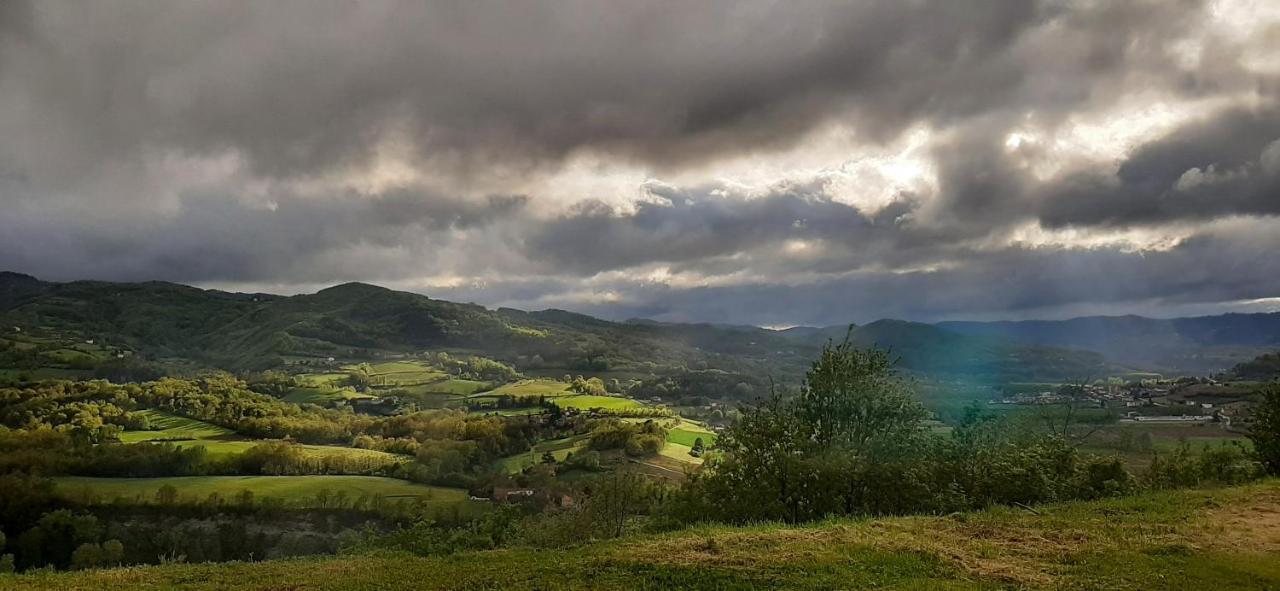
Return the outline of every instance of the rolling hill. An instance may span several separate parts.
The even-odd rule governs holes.
[[[152,360],[184,361],[199,366],[237,370],[273,368],[298,359],[356,359],[423,350],[453,350],[478,353],[515,364],[522,369],[650,373],[710,368],[789,380],[799,376],[824,342],[844,338],[846,327],[778,331],[754,327],[645,321],[612,322],[561,310],[527,311],[456,303],[360,283],[343,284],[311,294],[289,296],[221,292],[170,283],[46,282],[23,274],[0,273],[0,326],[48,333],[59,338],[92,340]],[[1096,353],[1027,343],[994,335],[970,334],[921,323],[886,320],[855,328],[850,337],[859,344],[888,347],[900,356],[903,368],[918,373],[986,379],[1072,379],[1124,371]]]
[[[1236,364],[1280,347],[1280,312],[1273,313],[1237,314],[1167,319],[1157,319],[1138,316],[1096,316],[1057,321],[945,322],[936,324],[940,328],[972,336],[1001,337],[1025,344],[1085,349],[1098,352],[1119,363],[1170,373],[1201,374],[1226,370]]]

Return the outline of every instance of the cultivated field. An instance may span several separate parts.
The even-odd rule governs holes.
[[[504,395],[516,397],[535,397],[539,396],[556,397],[574,395],[568,389],[570,385],[560,381],[547,379],[524,380],[500,386],[478,396],[493,396]]]
[[[235,434],[230,430],[220,426],[188,418],[175,416],[156,410],[144,410],[138,412],[145,416],[152,430],[126,431],[120,434],[119,438],[122,442],[131,443],[146,441],[167,440],[194,440],[229,436]]]

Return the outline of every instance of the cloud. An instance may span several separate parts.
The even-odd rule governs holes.
[[[0,3],[0,266],[49,278],[162,279],[243,288],[307,289],[338,281],[362,280],[491,304],[568,307],[605,314],[783,324],[888,316],[928,318],[1131,308],[1142,312],[1276,295],[1258,260],[1273,245],[1280,205],[1280,74],[1271,64],[1279,13],[1209,1],[1089,2],[1050,0],[718,2],[307,2],[154,4],[120,0],[78,5],[16,1]]]
[[[1124,160],[1113,174],[1089,173],[1072,176],[1046,189],[1040,218],[1047,226],[1088,225],[1120,226],[1189,219],[1206,219],[1234,215],[1280,215],[1280,167],[1276,166],[1277,143],[1280,139],[1280,105],[1273,103],[1258,109],[1232,108],[1184,125],[1158,140],[1144,145]]]

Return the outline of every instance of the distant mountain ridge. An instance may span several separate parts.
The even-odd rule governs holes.
[[[197,364],[232,369],[267,369],[301,358],[343,357],[436,349],[472,351],[527,367],[644,372],[710,368],[785,380],[798,378],[824,342],[843,339],[849,327],[775,330],[746,326],[665,323],[653,321],[613,322],[562,310],[525,311],[456,303],[360,283],[341,284],[312,294],[289,296],[221,292],[165,282],[115,283],[94,281],[46,282],[23,274],[0,273],[0,326],[24,326],[102,340],[154,359],[189,359]],[[1005,338],[968,335],[922,323],[886,320],[854,328],[850,336],[857,344],[891,348],[908,371],[980,379],[1058,379],[1100,375],[1125,371],[1094,352],[1021,344]]]
[[[1167,319],[1156,319],[1133,315],[1084,317],[1058,321],[1039,320],[982,322],[958,321],[936,323],[940,328],[972,336],[999,337],[1027,344],[1085,349],[1098,352],[1117,362],[1165,372],[1202,373],[1221,371],[1266,352],[1280,348],[1280,313],[1231,314]]]

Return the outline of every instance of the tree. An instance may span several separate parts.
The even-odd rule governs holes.
[[[701,457],[705,451],[703,438],[697,437],[693,443],[691,448],[690,455],[694,457]]]
[[[553,464],[557,462],[552,451],[548,450],[542,454],[541,460],[543,464]]]
[[[744,409],[740,418],[717,439],[718,457],[711,460],[707,470],[691,479],[686,491],[691,499],[682,511],[692,515],[714,515],[730,521],[780,520],[798,522],[837,513],[850,514],[877,511],[890,504],[881,497],[901,492],[888,490],[892,470],[909,470],[912,463],[903,459],[924,437],[925,408],[913,398],[910,385],[897,376],[888,353],[874,349],[856,349],[847,340],[838,345],[827,344],[809,371],[797,397],[785,396],[776,390],[761,404]]]
[[[97,567],[103,565],[103,549],[98,543],[84,543],[77,547],[73,552],[71,558],[71,567],[74,569],[84,569]]]
[[[617,471],[593,480],[587,502],[587,510],[596,531],[602,537],[618,537],[623,534],[627,516],[638,514],[645,506],[645,482],[640,476],[630,473]]]
[[[927,414],[922,404],[914,398],[910,388],[895,372],[893,359],[884,349],[856,349],[847,339],[836,346],[827,345],[807,373],[795,410],[804,422],[812,428],[815,441],[820,445],[835,445],[855,450],[863,449],[874,439],[880,437],[891,438],[918,433]]]
[[[177,503],[178,491],[173,485],[165,484],[158,489],[155,496],[157,504],[168,506]]]
[[[1057,395],[1061,401],[1057,404],[1042,404],[1037,406],[1039,418],[1050,434],[1077,445],[1082,443],[1095,434],[1105,425],[1104,421],[1095,420],[1089,421],[1089,417],[1080,412],[1081,406],[1087,406],[1090,402],[1086,386],[1090,381],[1086,379],[1064,384],[1058,388]]]
[[[1253,411],[1253,417],[1248,436],[1252,442],[1255,453],[1260,461],[1265,465],[1268,472],[1274,475],[1280,475],[1280,383],[1273,383],[1265,387],[1261,393],[1262,399]]]
[[[124,547],[122,542],[116,539],[111,539],[102,543],[103,559],[103,564],[109,566],[117,566],[124,560]]]

